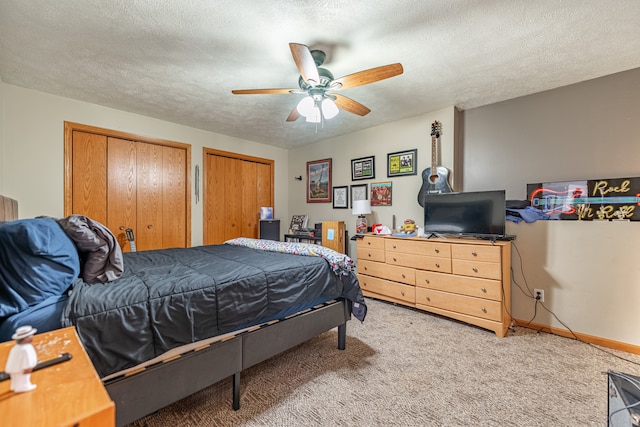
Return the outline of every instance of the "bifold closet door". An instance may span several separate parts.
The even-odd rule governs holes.
[[[107,226],[114,234],[124,251],[130,251],[130,245],[124,232],[128,229],[133,229],[137,250],[158,249],[176,247],[186,247],[190,245],[189,208],[189,148],[186,144],[145,142],[81,130],[69,130],[70,125],[65,123],[65,215],[78,214],[87,216]]]
[[[203,187],[204,215],[204,244],[220,244],[227,240],[238,237],[259,238],[259,207],[264,206],[273,206],[273,161],[211,150],[205,151],[203,168],[205,178]]]

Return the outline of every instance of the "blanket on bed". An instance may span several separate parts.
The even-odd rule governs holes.
[[[306,256],[315,256],[323,258],[328,262],[335,274],[340,275],[348,275],[354,268],[355,263],[346,255],[323,246],[309,243],[288,242],[284,242],[269,240],[264,240],[241,237],[226,241],[223,243],[234,245],[269,251]]]
[[[80,280],[75,283],[64,312],[62,322],[64,326],[74,325],[98,373],[105,376],[151,359],[175,347],[236,330],[310,307],[320,302],[342,297],[349,299],[359,310],[353,314],[364,321],[366,306],[354,272],[340,276],[333,273],[327,261],[319,257],[299,256],[230,245],[215,245],[190,248],[124,253],[125,267],[123,275],[116,281],[92,285]]]

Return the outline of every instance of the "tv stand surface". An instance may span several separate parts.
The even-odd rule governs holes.
[[[511,243],[507,241],[491,241],[465,238],[458,236],[454,239],[438,237],[421,238],[417,237],[399,238],[388,236],[365,235],[357,244],[357,268],[358,278],[364,295],[416,308],[469,323],[495,332],[497,336],[504,337],[510,324],[510,261]]]

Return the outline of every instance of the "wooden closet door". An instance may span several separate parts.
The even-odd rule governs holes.
[[[273,161],[205,148],[203,164],[204,171],[203,198],[204,203],[203,210],[203,238],[204,244],[221,244],[226,240],[238,237],[259,238],[259,207],[264,206],[273,206]]]
[[[121,247],[126,251],[130,251],[130,246],[125,234],[126,229],[131,228],[137,235],[137,180],[136,149],[137,143],[133,141],[109,137],[108,142],[108,166],[107,177],[108,181],[107,200],[107,220],[105,224],[115,235]]]
[[[73,145],[71,149],[71,164],[72,174],[79,178],[72,181],[71,211],[65,215],[78,214],[87,216],[103,224],[107,224],[107,136],[78,131],[73,131]]]
[[[258,211],[259,212],[260,207],[273,207],[273,196],[274,192],[273,185],[273,165],[271,164],[256,163],[256,203]]]
[[[156,249],[171,247],[187,247],[191,245],[190,167],[191,161],[191,145],[151,138],[76,123],[64,122],[65,153],[64,215],[83,214],[106,225],[117,237],[124,250],[130,250],[124,232],[128,227],[134,230],[137,250]]]
[[[242,162],[235,159],[224,158],[223,165],[226,178],[223,183],[223,190],[225,194],[224,201],[224,217],[223,221],[224,227],[224,234],[221,243],[227,240],[242,236],[242,224],[244,220],[242,216],[242,202],[243,198],[242,187]]]
[[[259,234],[258,226],[259,222],[259,207],[257,203],[257,166],[255,162],[239,161],[241,165],[241,177],[242,187],[241,191],[242,197],[242,211],[240,225],[240,236],[251,237],[257,237]]]
[[[204,174],[203,178],[203,214],[204,218],[203,237],[204,244],[218,244],[224,241],[225,196],[224,187],[225,176],[224,169],[225,157],[210,155],[205,155],[203,163]]]
[[[162,147],[163,152],[162,156],[163,160],[162,187],[162,248],[183,247],[187,246],[186,237],[187,233],[186,226],[187,220],[186,215],[187,209],[185,201],[186,199],[186,182],[188,172],[186,168],[186,154],[184,150],[172,147]]]
[[[137,178],[136,182],[137,194],[137,216],[136,245],[138,250],[145,250],[162,248],[163,208],[162,204],[163,164],[163,147],[158,145],[136,142],[136,160]]]

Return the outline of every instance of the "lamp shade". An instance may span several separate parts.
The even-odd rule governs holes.
[[[334,101],[333,100],[329,98],[324,98],[321,104],[322,109],[322,113],[325,119],[330,119],[334,117],[338,114],[339,110]]]
[[[370,200],[356,200],[358,201],[353,201],[352,212],[353,215],[362,215],[371,214]]]

